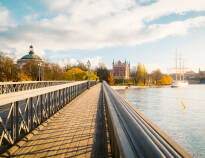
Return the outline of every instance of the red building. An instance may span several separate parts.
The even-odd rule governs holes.
[[[114,79],[120,79],[124,78],[125,79],[129,79],[130,73],[130,64],[127,62],[125,61],[123,64],[119,59],[119,61],[115,63],[113,60],[113,71]]]

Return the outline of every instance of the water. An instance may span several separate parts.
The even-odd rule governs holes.
[[[171,137],[183,147],[187,150],[195,157],[205,157],[205,85],[189,85],[189,88],[143,88],[138,89],[133,88],[122,90],[117,90],[120,95],[124,97],[128,100],[141,112],[156,124]]]

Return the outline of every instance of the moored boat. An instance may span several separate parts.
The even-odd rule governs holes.
[[[171,87],[174,88],[187,87],[188,87],[188,81],[184,80],[179,80],[172,82]]]

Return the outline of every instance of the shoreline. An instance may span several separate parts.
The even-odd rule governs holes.
[[[168,85],[166,86],[129,86],[131,87],[125,86],[112,86],[111,85],[112,89],[116,90],[127,89],[131,89],[144,88],[142,89],[147,88],[169,88],[172,86]]]

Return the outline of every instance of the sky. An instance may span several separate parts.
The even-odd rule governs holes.
[[[193,70],[197,72],[199,68],[205,70],[205,0],[59,0],[0,0],[0,51],[12,57],[16,60],[27,53],[30,45],[33,44],[35,53],[51,62],[56,62],[63,66],[69,63],[74,64],[80,61],[85,62],[89,59],[93,68],[102,62],[111,70],[113,60],[130,61],[131,67],[136,66],[139,62],[145,65],[149,72],[159,67],[164,73],[171,73],[175,63],[176,52],[181,55],[188,70]]]

